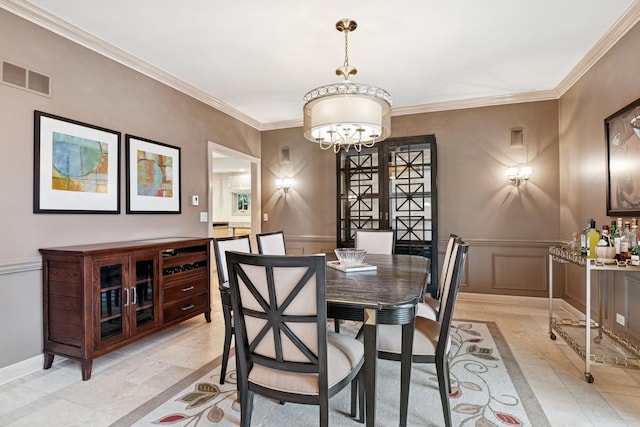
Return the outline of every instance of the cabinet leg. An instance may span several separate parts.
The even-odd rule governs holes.
[[[211,311],[209,310],[210,311],[206,311],[204,314],[205,319],[207,323],[211,323]]]
[[[83,361],[81,362],[82,374],[82,380],[85,381],[89,380],[91,378],[92,368],[92,360],[86,360],[88,361]]]
[[[51,368],[54,358],[54,354],[45,352],[44,355],[44,364],[43,369],[46,369],[44,370]]]

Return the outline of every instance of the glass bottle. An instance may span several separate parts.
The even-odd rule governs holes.
[[[620,259],[620,254],[621,250],[620,247],[621,235],[623,231],[622,226],[622,218],[617,218],[615,231],[612,228],[612,235],[614,246],[616,250],[616,254],[615,259],[618,260]]]
[[[636,218],[632,218],[631,229],[629,244],[630,245],[629,249],[632,250],[638,245],[638,224]]]
[[[636,240],[639,241],[633,249],[631,253],[631,265],[634,266],[640,266],[640,236],[636,235]]]
[[[620,245],[620,255],[619,260],[623,261],[629,259],[630,253],[630,223],[627,221],[625,221],[624,226],[624,230],[621,234]]]
[[[597,245],[600,246],[608,246],[606,247],[613,246],[613,245],[610,238],[610,233],[609,231],[610,229],[608,225],[603,225],[602,231],[600,237],[600,239]]]
[[[600,238],[600,234],[596,228],[595,220],[591,219],[590,222],[590,228],[587,234],[588,258],[596,259],[596,251],[595,249]]]
[[[572,240],[567,246],[567,248],[572,254],[579,255],[581,254],[581,249],[580,245],[578,241],[578,234],[579,233],[576,232],[572,233]]]
[[[587,233],[589,231],[591,222],[594,219],[589,219],[585,228],[583,228],[580,232],[580,241],[581,255],[583,256],[587,256],[588,254]]]

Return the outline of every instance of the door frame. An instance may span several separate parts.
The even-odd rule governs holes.
[[[207,146],[208,184],[208,210],[211,214],[208,223],[212,224],[213,206],[213,151],[234,157],[250,161],[251,189],[251,221],[252,241],[256,233],[261,233],[261,220],[262,216],[261,209],[261,159],[245,153],[208,140]],[[213,238],[213,230],[212,226],[208,226],[208,236]],[[255,242],[251,242],[253,243],[255,248]]]

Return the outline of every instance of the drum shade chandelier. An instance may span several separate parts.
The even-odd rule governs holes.
[[[344,65],[336,69],[336,75],[344,77],[344,82],[320,86],[308,92],[303,99],[303,127],[304,137],[309,140],[318,143],[322,149],[332,148],[336,154],[343,148],[346,152],[352,147],[359,152],[363,147],[370,147],[388,137],[391,131],[391,116],[392,100],[390,94],[382,89],[371,85],[354,83],[349,80],[350,76],[357,75],[357,69],[349,65],[348,52],[348,34],[357,28],[357,23],[349,19],[342,19],[336,23],[336,29],[344,34],[345,54]]]

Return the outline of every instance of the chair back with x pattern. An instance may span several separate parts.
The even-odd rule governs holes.
[[[276,400],[320,405],[320,425],[328,426],[328,402],[330,397],[350,383],[355,391],[354,382],[360,379],[360,372],[364,359],[364,351],[361,343],[353,338],[327,333],[326,274],[326,259],[324,255],[301,256],[253,255],[235,252],[226,252],[235,325],[237,378],[241,410],[241,425],[246,426],[250,424],[253,396],[254,392]],[[352,415],[355,414],[355,403],[352,399]]]

